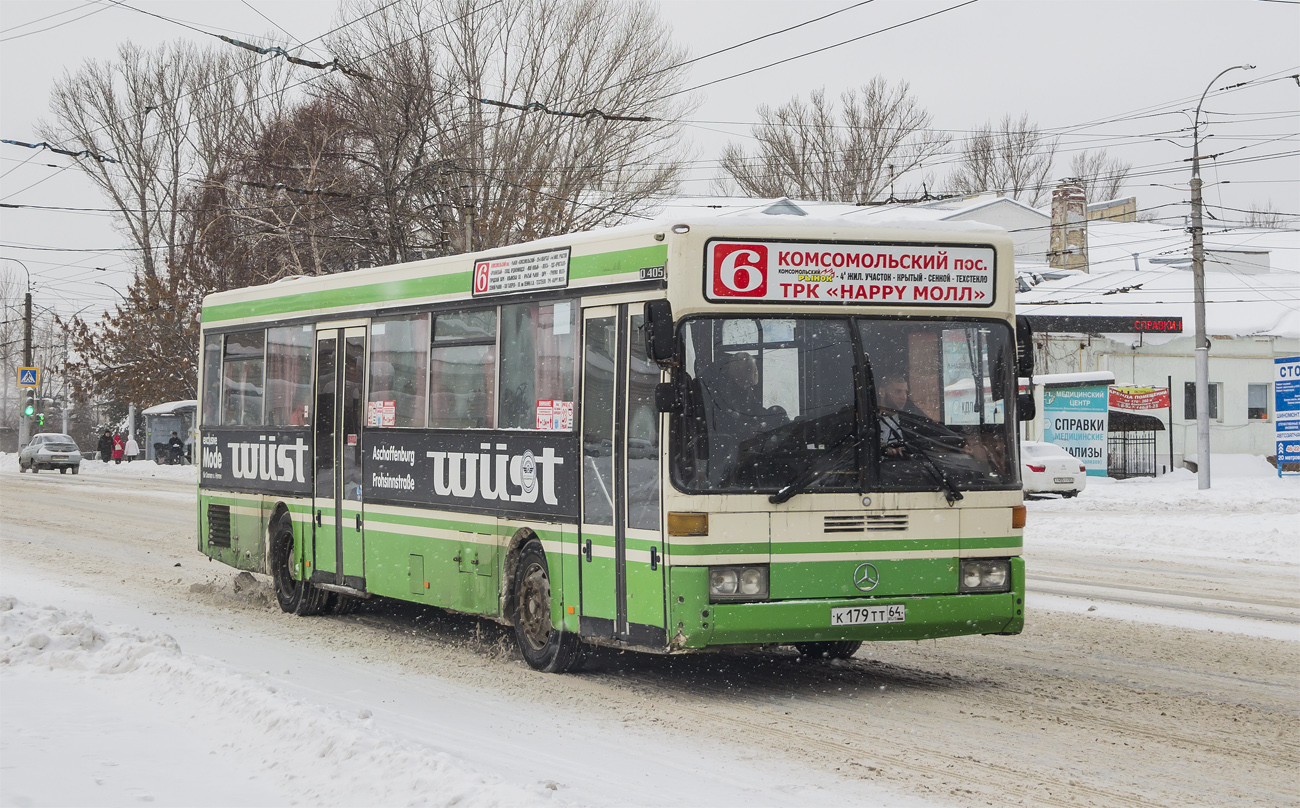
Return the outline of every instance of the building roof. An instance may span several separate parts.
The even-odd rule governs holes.
[[[1190,238],[1183,228],[1160,223],[1095,221],[1088,224],[1089,274],[1070,272],[1065,277],[1047,281],[1017,295],[1018,313],[1063,316],[1183,317],[1184,337],[1192,331],[1194,301]],[[1258,229],[1235,229],[1206,235],[1206,332],[1212,336],[1268,336],[1300,338],[1300,232]],[[1167,341],[1180,335],[1147,335],[1146,340]]]

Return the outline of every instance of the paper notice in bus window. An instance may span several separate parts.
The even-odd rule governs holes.
[[[395,400],[373,401],[367,403],[367,412],[366,427],[390,427],[395,425]]]
[[[569,247],[558,250],[545,251],[509,256],[501,256],[477,260],[474,267],[472,292],[474,296],[512,293],[551,288],[562,288],[568,285],[570,254]]]
[[[572,427],[574,405],[572,401],[556,400],[537,400],[536,419],[536,429],[551,431],[570,431]]]

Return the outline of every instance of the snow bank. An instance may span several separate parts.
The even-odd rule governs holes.
[[[1028,501],[1029,517],[1025,532],[1026,552],[1032,554],[1034,546],[1059,544],[1161,559],[1173,552],[1181,556],[1300,563],[1300,478],[1278,478],[1272,466],[1255,455],[1214,455],[1212,459],[1212,487],[1201,492],[1195,473],[1181,469],[1159,477],[1122,480],[1089,478],[1087,489],[1078,498]]]
[[[0,680],[5,684],[8,731],[0,737],[6,772],[1,799],[5,804],[114,804],[148,801],[218,804],[224,799],[267,803],[495,806],[525,806],[563,803],[545,783],[523,789],[478,772],[467,762],[402,739],[376,726],[369,709],[350,715],[305,702],[273,685],[203,658],[186,656],[172,637],[97,623],[92,616],[30,605],[0,595]],[[138,782],[123,779],[121,773],[147,761]],[[75,716],[60,714],[69,698],[76,703]]]
[[[101,476],[125,479],[157,479],[172,480],[197,484],[197,467],[188,465],[158,465],[152,461],[138,460],[129,463],[124,461],[120,464],[87,459],[83,459],[79,474],[84,475]],[[18,453],[0,453],[0,473],[9,472],[18,473]],[[57,471],[42,471],[41,474],[58,474]]]

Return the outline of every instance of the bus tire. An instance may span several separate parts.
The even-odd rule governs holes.
[[[795,643],[795,647],[802,656],[811,658],[832,660],[837,659],[848,659],[853,657],[862,645],[862,641],[829,641],[821,642]]]
[[[514,626],[517,644],[524,659],[533,669],[545,672],[560,673],[576,669],[582,663],[582,644],[578,635],[553,627],[551,619],[551,592],[548,567],[544,550],[539,542],[530,541],[522,550],[517,563],[514,584]]]
[[[300,616],[317,615],[324,609],[329,593],[314,586],[309,581],[293,578],[291,572],[295,559],[294,539],[289,518],[280,518],[272,543],[272,574],[277,601],[282,611]]]

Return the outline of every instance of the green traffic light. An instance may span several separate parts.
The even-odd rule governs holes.
[[[28,403],[24,410],[24,416],[29,417],[33,416],[34,410],[34,404]]]

